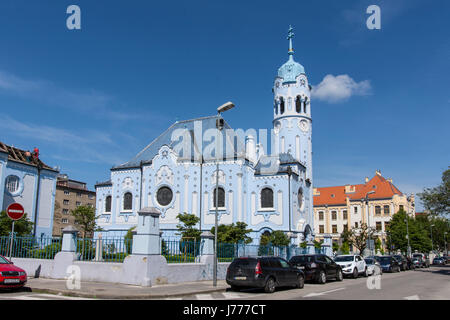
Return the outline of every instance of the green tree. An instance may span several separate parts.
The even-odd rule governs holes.
[[[178,218],[180,223],[176,226],[182,238],[188,238],[189,241],[194,241],[198,242],[200,239],[201,231],[199,230],[195,227],[198,223],[200,220],[200,218],[193,214],[184,213],[182,214],[178,214],[177,216],[177,220]]]
[[[301,243],[300,244],[299,246],[304,249],[308,248],[307,247],[307,242],[305,241]]]
[[[290,244],[290,240],[288,236],[282,231],[278,230],[272,232],[269,238],[269,241],[272,245],[277,246],[287,246]]]
[[[133,232],[136,228],[136,226],[129,228],[125,236],[124,237],[124,243],[128,254],[131,254],[132,252],[132,248]]]
[[[83,238],[92,237],[94,232],[103,230],[97,224],[97,220],[100,216],[95,216],[95,208],[88,206],[78,206],[77,208],[71,211],[71,213],[75,218],[75,223],[80,226],[82,235]]]
[[[382,248],[382,242],[380,238],[378,236],[375,241],[375,253],[377,252],[381,252]]]
[[[349,247],[353,246],[357,248],[360,254],[364,251],[367,245],[367,240],[373,236],[374,230],[373,228],[369,227],[364,223],[362,223],[360,228],[353,228],[349,230],[345,230],[341,235],[343,241],[348,243]]]
[[[341,246],[340,249],[341,253],[344,254],[348,254],[350,253],[350,249],[349,244],[347,241],[343,241]]]
[[[442,175],[442,180],[441,184],[436,187],[432,188],[425,188],[423,192],[418,194],[418,195],[427,211],[434,215],[443,215],[447,216],[450,212],[450,166]]]
[[[225,224],[218,225],[218,232],[217,237],[219,243],[238,243],[243,242],[247,244],[252,242],[252,238],[247,235],[254,231],[251,229],[247,229],[247,224],[243,222],[238,222],[235,224],[233,223],[229,225],[223,225]],[[211,233],[215,235],[215,227],[211,227]]]
[[[14,222],[14,231],[18,237],[19,236],[31,235],[33,228],[33,223],[27,217],[26,212],[22,218]],[[12,229],[12,224],[13,220],[9,218],[5,211],[0,211],[0,236],[5,236],[9,235]]]
[[[334,241],[333,240],[332,247],[333,252],[338,252],[339,250],[339,246],[338,242]]]
[[[321,248],[323,241],[324,240],[318,241],[314,240],[314,245],[315,249],[321,249]]]

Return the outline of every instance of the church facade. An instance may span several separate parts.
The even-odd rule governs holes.
[[[276,230],[283,230],[296,244],[313,237],[314,223],[313,205],[312,144],[311,137],[312,129],[310,89],[304,67],[294,60],[292,45],[293,32],[290,27],[288,38],[289,42],[289,60],[280,67],[274,81],[273,126],[271,134],[271,155],[266,155],[262,144],[256,143],[254,131],[248,130],[243,134],[238,134],[218,115],[176,122],[128,162],[112,167],[110,181],[96,184],[96,213],[103,237],[122,236],[137,223],[139,209],[145,207],[156,207],[161,211],[160,224],[164,237],[176,236],[179,213],[193,213],[200,218],[198,228],[209,232],[214,225],[217,208],[219,225],[244,222],[254,231],[250,235],[257,244],[261,235]],[[223,130],[217,130],[217,123],[223,123]]]

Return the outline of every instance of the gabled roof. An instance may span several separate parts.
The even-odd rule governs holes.
[[[195,130],[194,125],[197,121],[201,123],[202,134],[204,134],[207,129],[216,129],[216,122],[217,116],[208,116],[189,120],[177,121],[164,132],[141,151],[132,159],[120,165],[112,167],[114,169],[135,168],[140,166],[141,163],[150,163],[153,158],[157,155],[161,147],[165,145],[171,148],[180,142],[176,141],[172,141],[171,137],[175,130],[180,129],[185,129],[189,131],[191,135],[191,154],[194,155],[194,150],[203,155],[205,161],[210,160],[215,160],[214,155],[208,157],[205,153],[205,149],[211,142],[202,142],[202,150],[199,150],[198,142],[200,141],[201,137],[195,137]],[[241,150],[245,151],[244,142],[237,138],[233,145],[235,146],[235,150]],[[221,131],[222,135],[226,135],[226,130],[231,128],[225,120],[224,122],[224,130]],[[238,158],[244,158],[245,154],[234,154]],[[223,139],[224,143],[224,151],[228,142]]]
[[[20,149],[7,145],[0,141],[0,152],[7,153],[8,155],[8,161],[13,161],[32,166],[37,167],[38,165],[43,169],[57,172],[59,171],[47,165],[38,158],[31,157],[27,158],[25,154],[27,151]]]
[[[343,186],[323,187],[316,188],[315,192],[320,193],[313,196],[314,206],[335,205],[345,205],[348,197],[350,201],[355,201],[364,199],[369,191],[376,191],[373,193],[368,195],[368,199],[375,199],[392,198],[395,194],[400,195],[404,195],[391,181],[387,180],[379,174],[375,174],[373,178],[364,184],[360,184]]]

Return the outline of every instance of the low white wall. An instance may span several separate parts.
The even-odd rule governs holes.
[[[16,266],[25,270],[28,277],[36,277],[51,278],[53,270],[54,264],[54,260],[50,259],[41,259],[19,258],[12,258],[11,260],[14,264]]]
[[[74,261],[74,265],[80,267],[81,275],[81,281],[105,282],[114,283],[123,283],[123,263],[103,262]]]

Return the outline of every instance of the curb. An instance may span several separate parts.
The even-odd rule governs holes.
[[[31,292],[42,293],[46,293],[66,296],[86,298],[103,299],[160,299],[174,297],[180,297],[192,295],[219,292],[224,292],[228,289],[226,288],[209,289],[205,290],[187,292],[185,293],[163,294],[150,294],[128,295],[110,295],[102,293],[97,294],[93,293],[78,292],[72,291],[68,291],[55,289],[39,288],[34,288],[30,287]]]

